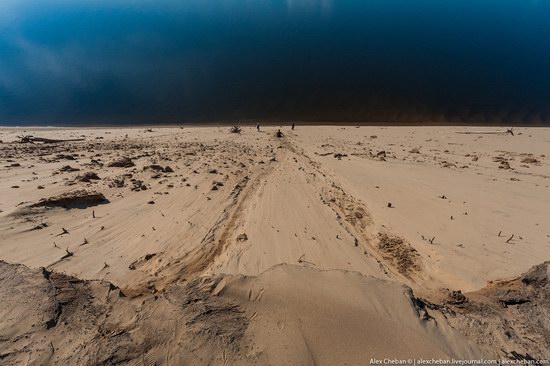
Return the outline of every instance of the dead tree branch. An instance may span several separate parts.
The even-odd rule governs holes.
[[[25,135],[23,136],[18,136],[18,138],[21,139],[17,142],[21,143],[38,143],[38,142],[46,144],[61,143],[65,142],[80,141],[84,141],[85,139],[86,138],[66,139],[54,139],[39,137],[35,137],[31,135]]]

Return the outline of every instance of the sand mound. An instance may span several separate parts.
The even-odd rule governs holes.
[[[457,295],[457,291],[447,292],[447,297],[440,300],[443,305],[430,304],[431,308],[445,313],[453,326],[464,334],[482,344],[501,350],[511,359],[548,359],[550,355],[550,319],[546,311],[550,308],[550,262],[545,262],[532,268],[522,275],[511,280],[493,282],[479,291]]]
[[[0,261],[0,295],[3,300],[0,304],[0,358],[5,365],[30,364],[70,364],[87,365],[144,362],[151,364],[311,364],[364,364],[369,357],[470,357],[482,355],[481,351],[445,326],[425,317],[419,310],[411,291],[403,285],[342,271],[323,271],[281,264],[257,277],[228,276],[202,277],[181,285],[172,285],[156,295],[145,294],[132,298],[111,283],[102,281],[86,281],[42,269],[34,270]]]
[[[441,321],[425,316],[409,288],[400,284],[361,275],[357,273],[340,271],[320,271],[312,268],[284,265],[280,265],[255,277],[245,277],[229,283],[221,294],[239,302],[253,318],[247,332],[253,343],[252,347],[262,354],[261,362],[265,364],[347,364],[351,365],[366,364],[370,357],[384,358],[433,357],[462,357],[467,358],[482,355],[482,351],[458,335]]]
[[[78,189],[55,196],[41,199],[39,202],[32,204],[28,207],[53,207],[57,206],[64,207],[83,207],[94,206],[103,203],[107,203],[108,201],[102,193],[95,191],[90,191],[83,189]]]
[[[129,363],[162,364],[183,364],[210,363],[222,364],[229,359],[234,359],[247,323],[237,306],[225,299],[209,295],[216,282],[196,280],[184,286],[172,287],[164,294],[142,296],[134,299],[127,297],[114,285],[101,281],[84,281],[73,277],[41,270],[33,270],[21,265],[12,265],[0,260],[0,360],[3,365],[29,364],[34,365],[58,364],[89,365]]]

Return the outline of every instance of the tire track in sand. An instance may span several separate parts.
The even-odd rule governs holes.
[[[164,288],[169,284],[183,280],[187,281],[198,276],[208,269],[217,257],[223,253],[229,244],[229,238],[234,236],[240,219],[247,206],[257,192],[261,181],[273,173],[273,164],[278,164],[283,158],[286,153],[286,149],[277,149],[279,152],[276,157],[267,163],[256,165],[233,189],[228,198],[229,202],[222,213],[208,231],[197,248],[163,269],[158,274],[158,278],[153,285],[156,290]],[[149,289],[153,284],[149,284]]]

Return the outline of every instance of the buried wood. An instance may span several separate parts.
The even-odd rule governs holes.
[[[61,233],[56,235],[57,236],[61,236],[67,234],[69,234],[69,231],[67,229],[63,228],[62,227],[62,231]]]
[[[510,135],[514,136],[513,128],[511,128],[504,131],[458,131],[454,133],[461,134],[486,134],[505,135]]]
[[[54,139],[38,137],[35,137],[31,135],[26,135],[24,136],[18,136],[18,138],[21,139],[17,142],[21,143],[32,143],[39,142],[47,144],[48,143],[59,143],[77,141],[84,141],[85,139],[86,138],[66,139]]]
[[[60,260],[64,260],[65,259],[73,256],[75,254],[67,249],[69,248],[66,249],[66,254],[60,258]]]

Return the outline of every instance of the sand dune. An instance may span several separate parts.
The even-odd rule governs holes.
[[[371,358],[550,358],[550,325],[543,309],[549,302],[547,262],[550,258],[549,129],[518,128],[513,135],[499,134],[500,128],[402,127],[299,127],[294,131],[283,129],[285,138],[277,139],[271,126],[260,133],[249,127],[237,135],[225,128],[194,128],[0,129],[0,192],[0,261],[1,280],[0,360],[8,364],[138,364],[368,364]],[[59,143],[18,143],[19,134],[48,138],[85,140]]]

